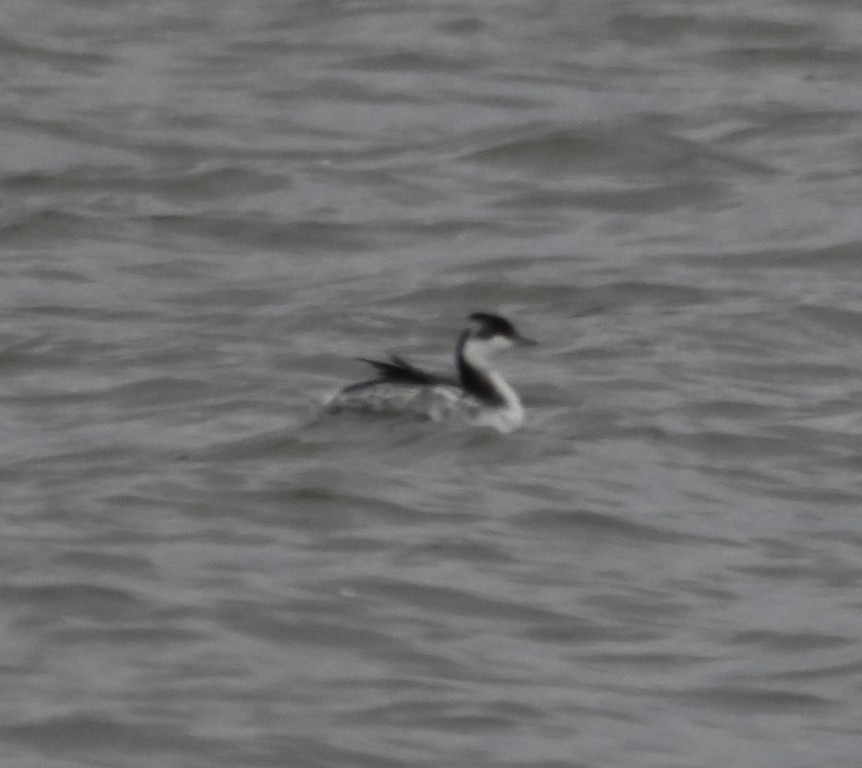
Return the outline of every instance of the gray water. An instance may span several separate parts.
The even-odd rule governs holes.
[[[678,0],[304,2],[180,0],[133,4],[64,0],[9,0],[2,5],[0,131],[0,309],[0,531],[0,764],[16,768],[213,766],[859,768],[862,751],[862,358],[862,7],[854,0]],[[527,425],[512,435],[441,425],[316,416],[324,396],[366,373],[354,357],[395,353],[445,371],[465,316],[476,309],[503,312],[542,346],[500,360],[527,405]]]

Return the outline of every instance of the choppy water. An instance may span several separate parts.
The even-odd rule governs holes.
[[[506,2],[162,2],[139,4],[20,0],[4,4],[1,39],[0,176],[2,556],[0,560],[0,762],[10,766],[421,766],[857,768],[862,750],[862,357],[862,78],[862,7],[849,0]],[[444,369],[464,316],[476,309],[503,311],[543,346],[502,362],[529,409],[527,427],[512,436],[429,425],[312,420],[320,397],[364,372],[351,357],[395,351]]]

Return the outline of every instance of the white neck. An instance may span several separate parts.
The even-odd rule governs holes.
[[[495,414],[488,416],[489,422],[494,421],[492,425],[503,431],[510,431],[520,426],[524,418],[524,410],[520,399],[516,392],[501,375],[491,367],[489,360],[489,353],[511,346],[509,343],[497,344],[483,340],[469,339],[464,344],[462,353],[465,361],[488,379],[503,401],[503,405],[499,408]]]

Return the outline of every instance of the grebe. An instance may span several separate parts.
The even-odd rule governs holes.
[[[524,409],[517,394],[498,372],[491,368],[490,357],[495,353],[516,345],[536,345],[535,341],[520,336],[510,321],[497,315],[479,312],[470,315],[466,329],[460,335],[456,349],[457,379],[425,372],[393,354],[388,362],[358,358],[376,368],[377,378],[350,385],[338,392],[327,404],[329,413],[337,413],[345,410],[395,414],[406,414],[435,421],[458,419],[474,425],[492,427],[501,432],[511,432],[523,423]]]

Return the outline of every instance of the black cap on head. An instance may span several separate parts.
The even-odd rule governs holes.
[[[499,335],[508,338],[517,338],[518,334],[511,322],[500,316],[492,314],[480,312],[476,312],[469,315],[469,320],[476,324],[476,335],[480,338],[488,338]]]

